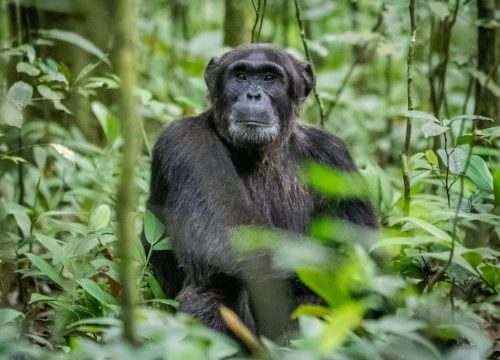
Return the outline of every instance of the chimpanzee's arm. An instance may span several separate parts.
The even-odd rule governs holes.
[[[297,143],[300,154],[303,160],[311,160],[331,167],[340,171],[353,172],[357,172],[357,169],[345,144],[341,139],[334,135],[318,128],[299,126],[296,131]],[[345,219],[356,224],[374,228],[378,225],[372,207],[367,199],[327,199],[321,196],[314,213],[319,214],[326,213],[342,219]]]
[[[147,205],[165,224],[172,239],[172,246],[180,264],[195,283],[201,284],[210,280],[212,274],[238,275],[239,271],[236,259],[232,256],[227,238],[229,229],[240,225],[259,224],[261,215],[253,209],[241,180],[236,173],[228,152],[203,114],[198,117],[179,120],[167,127],[157,140],[154,150],[152,163],[151,194]]]

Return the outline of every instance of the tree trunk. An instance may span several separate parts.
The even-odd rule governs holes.
[[[247,44],[251,42],[252,20],[255,16],[251,6],[251,1],[247,0],[243,1],[239,0],[226,0],[225,3],[224,36],[224,45],[233,47],[242,44]]]
[[[498,77],[498,53],[496,36],[497,27],[487,25],[495,23],[495,10],[496,12],[495,0],[477,0],[477,16],[481,24],[478,28],[477,45],[477,69],[480,73],[481,78],[476,80],[475,107],[475,114],[493,118],[496,122],[500,121],[499,117],[500,111],[500,102],[498,98],[492,91],[488,89],[488,83],[492,80],[495,84]],[[477,125],[484,126],[488,126],[492,124],[482,121]]]

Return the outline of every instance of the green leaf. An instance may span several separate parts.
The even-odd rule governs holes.
[[[466,134],[458,137],[457,141],[457,145],[463,145],[470,144],[474,138],[472,134]]]
[[[103,305],[117,305],[115,298],[110,294],[105,291],[96,283],[90,279],[82,279],[76,281],[82,288],[86,292],[100,303]]]
[[[438,160],[436,155],[432,149],[430,149],[425,152],[425,154],[426,158],[429,164],[434,165],[432,166],[437,166],[438,164]]]
[[[92,228],[94,230],[99,230],[107,226],[110,220],[111,216],[111,211],[108,205],[104,204],[99,205],[92,214],[90,220],[90,224],[89,224]]]
[[[146,209],[144,216],[144,231],[146,239],[150,244],[154,245],[160,240],[164,233],[164,226],[158,219],[150,210]]]
[[[432,235],[438,239],[442,240],[451,241],[451,237],[447,233],[435,226],[421,219],[413,217],[401,217],[403,218],[399,218],[397,222],[407,222],[412,223]]]
[[[415,111],[403,110],[405,111],[400,111],[396,114],[402,117],[413,118],[425,120],[437,123],[439,123],[439,120],[433,115],[429,113],[419,111]]]
[[[473,268],[477,268],[482,262],[483,257],[482,256],[482,255],[475,251],[470,251],[462,254],[462,256]]]
[[[369,192],[364,179],[359,173],[351,172],[343,172],[318,163],[309,162],[302,165],[302,170],[307,182],[315,189],[325,195],[335,198],[364,198],[369,197]]]
[[[484,160],[480,156],[476,155],[472,155],[468,166],[466,170],[465,175],[471,179],[477,187],[481,190],[489,193],[493,193],[493,178]]]
[[[450,173],[456,174],[460,174],[463,172],[465,164],[466,156],[465,152],[459,148],[452,149],[448,149],[447,152],[443,149],[438,149],[437,152],[443,163],[448,168]],[[449,161],[449,166],[448,163],[447,153],[448,153]]]
[[[297,274],[300,279],[306,286],[312,290],[322,298],[329,304],[335,304],[347,300],[346,294],[340,294],[336,293],[334,289],[331,285],[332,281],[332,275],[327,273],[307,268],[302,268],[297,271]]]
[[[301,316],[307,316],[322,317],[329,314],[331,311],[331,309],[327,307],[318,305],[301,305],[292,313],[291,317],[295,319]]]
[[[5,324],[13,321],[19,317],[24,317],[24,313],[11,309],[8,308],[4,309],[0,309],[0,325],[4,325]]]
[[[482,274],[484,279],[491,287],[496,288],[500,286],[500,268],[488,263],[486,263],[482,268],[481,266],[480,271]]]
[[[15,104],[12,100],[7,99],[1,104],[0,113],[0,120],[7,125],[19,128],[21,128],[23,124],[24,120],[22,112],[20,107]]]
[[[442,134],[449,130],[449,127],[443,126],[438,124],[434,122],[428,121],[422,125],[421,129],[423,133],[426,138],[437,136]]]
[[[30,76],[35,76],[39,75],[41,71],[36,67],[28,63],[24,62],[20,62],[16,64],[16,69],[18,73],[24,73]]]
[[[68,159],[69,160],[74,164],[75,164],[75,153],[70,149],[63,145],[54,143],[50,143],[49,146],[56,150],[56,152],[64,158]]]
[[[324,356],[331,353],[336,349],[340,347],[349,334],[362,320],[364,312],[364,307],[362,304],[354,302],[349,302],[338,307],[332,310],[330,315],[326,319],[327,323],[321,335],[319,343],[319,353]]]
[[[462,115],[454,117],[449,121],[452,122],[460,120],[472,120],[489,121],[493,122],[494,120],[491,118],[479,115]]]
[[[50,88],[49,86],[45,85],[38,85],[36,88],[37,90],[43,98],[50,100],[60,100],[65,99],[66,95],[59,91],[55,91]]]
[[[18,81],[11,86],[8,91],[7,95],[10,100],[15,104],[21,108],[26,107],[30,103],[33,94],[33,90],[32,86],[22,81]]]
[[[500,206],[500,169],[498,169],[494,171],[493,178],[493,191],[494,195],[495,203],[496,206]]]
[[[120,132],[120,124],[118,118],[115,117],[104,104],[96,101],[91,102],[91,108],[105,134],[107,139],[110,144],[117,138]]]
[[[105,53],[94,44],[77,33],[66,31],[54,29],[44,30],[37,30],[43,37],[57,40],[64,41],[70,43],[79,47],[83,50],[89,53],[94,55],[109,65],[110,64]]]
[[[167,250],[171,249],[171,245],[170,240],[169,238],[165,238],[157,242],[153,245],[153,251],[156,251]]]
[[[54,261],[61,262],[67,269],[71,268],[71,263],[70,258],[63,248],[61,247],[56,239],[40,234],[35,234],[36,239],[50,252],[53,256]]]
[[[72,289],[68,281],[63,278],[56,269],[45,260],[39,256],[31,253],[26,253],[26,255],[31,262],[37,269],[41,271],[42,274],[46,276],[56,284],[63,288],[65,291],[72,292]]]

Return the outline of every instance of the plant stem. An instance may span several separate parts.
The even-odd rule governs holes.
[[[416,40],[416,30],[415,7],[414,0],[410,0],[409,10],[410,16],[411,35],[410,40],[407,61],[407,96],[408,110],[411,111],[414,109],[413,104],[413,97],[412,90],[413,76],[412,72],[414,52]],[[411,117],[407,117],[405,141],[403,154],[401,155],[402,162],[404,192],[404,215],[409,216],[411,202],[409,170],[408,171],[407,159],[409,152],[411,138],[412,126]]]
[[[133,94],[133,90],[136,83],[136,60],[134,44],[135,14],[135,0],[121,0],[118,4],[118,9],[117,13],[118,23],[116,40],[118,49],[117,54],[118,70],[121,80],[121,86],[119,94],[120,116],[122,123],[124,141],[123,148],[123,155],[121,169],[121,177],[117,197],[117,213],[120,257],[121,261],[120,272],[123,289],[122,300],[123,338],[132,345],[136,343],[134,324],[134,308],[136,300],[136,290],[137,286],[136,271],[133,264],[133,255],[137,238],[135,232],[133,212],[136,207],[136,192],[133,182],[134,170],[137,164],[141,146],[141,137],[136,135],[140,132],[139,118],[136,104]]]

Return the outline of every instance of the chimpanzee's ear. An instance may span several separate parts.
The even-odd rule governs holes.
[[[304,96],[302,97],[306,98],[315,86],[315,80],[312,68],[310,64],[308,63],[303,63],[303,67],[302,72],[301,74],[304,80]]]
[[[216,70],[220,59],[216,57],[213,57],[209,62],[205,70],[205,81],[210,92],[211,91],[212,91],[215,86],[216,79],[216,75],[217,71]]]

